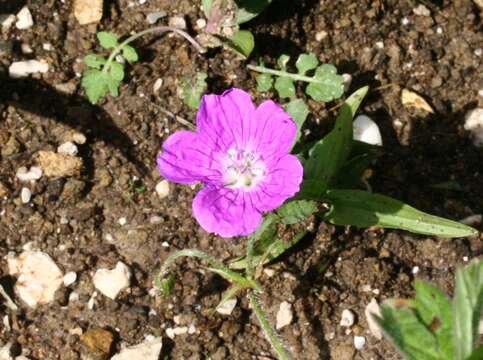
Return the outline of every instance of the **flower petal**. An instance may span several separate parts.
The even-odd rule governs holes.
[[[205,181],[215,182],[221,178],[220,164],[216,161],[217,157],[212,155],[212,151],[200,138],[196,133],[189,131],[177,131],[166,140],[163,144],[163,152],[158,156],[157,161],[159,171],[162,176],[173,182],[185,184],[190,184],[199,181],[207,182]]]
[[[199,191],[192,203],[193,214],[203,229],[209,232],[217,234],[223,237],[245,236],[254,232],[259,225],[262,218],[261,213],[254,208],[247,193],[230,189],[208,186]]]
[[[270,100],[266,100],[255,110],[256,122],[256,126],[252,131],[252,137],[255,142],[256,151],[263,156],[273,158],[276,160],[280,157],[290,152],[294,140],[296,135],[297,126],[288,113],[284,111],[282,107]]]
[[[220,95],[207,95],[203,96],[196,119],[197,129],[200,135],[206,142],[211,144],[212,148],[224,153],[231,148],[244,149],[252,134],[251,127],[255,120],[255,107],[249,94],[242,90],[233,88]]]
[[[277,208],[282,205],[285,200],[294,196],[299,191],[303,176],[303,169],[302,165],[296,156],[288,154],[280,158],[276,164],[270,169],[268,176],[257,188],[250,193],[251,198],[254,205],[258,211],[263,212],[270,211]]]

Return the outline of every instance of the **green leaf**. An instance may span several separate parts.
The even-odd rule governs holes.
[[[109,73],[111,77],[115,80],[121,81],[124,77],[124,67],[122,64],[115,61],[113,61],[109,70]]]
[[[286,66],[289,60],[290,60],[290,56],[286,55],[287,54],[283,54],[278,58],[277,63],[278,66],[281,70],[286,71]]]
[[[461,237],[473,235],[478,232],[470,227],[450,220],[427,214],[399,201],[386,196],[380,195],[358,190],[329,190],[326,194],[328,199],[331,203],[331,209],[323,216],[330,222],[337,225],[353,225],[361,227],[365,227],[378,226],[386,228],[404,229],[416,233],[446,237]]]
[[[277,213],[284,224],[295,224],[303,221],[318,210],[317,203],[313,201],[301,200],[297,200],[293,201],[289,201],[278,209]]]
[[[297,132],[293,144],[297,143],[301,136],[301,131],[302,127],[306,120],[309,113],[308,107],[302,99],[293,99],[287,104],[283,106],[287,112],[295,122],[297,126]]]
[[[308,71],[315,69],[319,63],[317,57],[312,53],[308,54],[301,54],[298,59],[295,65],[298,70],[299,74],[304,75]]]
[[[343,92],[343,80],[342,76],[337,74],[337,70],[334,65],[327,64],[323,64],[317,68],[314,77],[314,81],[309,83],[306,89],[306,93],[314,99],[313,100],[326,102],[331,101],[338,98],[342,96]]]
[[[254,36],[250,31],[246,30],[240,30],[235,32],[231,38],[229,44],[230,47],[240,54],[246,58],[248,58],[254,48],[255,44]]]
[[[122,48],[122,55],[126,60],[130,62],[135,62],[139,60],[138,55],[136,51],[132,46],[126,45]]]
[[[162,295],[163,296],[168,296],[171,294],[175,284],[175,275],[171,274],[165,279],[161,279],[158,275],[155,279],[155,286]]]
[[[206,18],[210,18],[211,10],[213,3],[214,0],[202,0],[202,9],[206,17]]]
[[[106,95],[109,90],[107,78],[106,74],[99,70],[95,69],[89,69],[84,72],[83,77],[81,82],[81,86],[85,89],[87,97],[92,104],[95,104],[102,97]]]
[[[89,54],[85,56],[83,60],[85,64],[89,67],[97,69],[99,69],[106,63],[106,59],[102,56],[97,55],[93,54]]]
[[[455,360],[464,360],[471,356],[478,336],[478,328],[483,309],[483,260],[475,260],[463,269],[459,268],[456,272],[456,278],[455,293],[453,301],[454,340],[455,348]]]
[[[416,295],[414,300],[414,304],[418,315],[428,329],[435,335],[436,341],[436,350],[440,355],[440,359],[453,360],[453,338],[452,340],[453,325],[451,305],[445,295],[441,291],[431,284],[416,279],[415,285]]]
[[[483,346],[479,346],[476,350],[473,351],[469,358],[465,359],[468,360],[479,360],[483,359]]]
[[[241,24],[250,20],[254,18],[260,14],[273,0],[235,0],[238,7],[237,14],[236,13],[237,24]]]
[[[316,143],[309,153],[309,157],[304,166],[304,179],[312,181],[310,182],[304,181],[302,185],[302,193],[309,193],[321,195],[326,190],[332,179],[336,175],[340,168],[344,165],[350,154],[353,143],[353,129],[352,120],[361,102],[368,90],[368,87],[363,87],[351,95],[342,106],[337,117],[334,129],[321,140]],[[310,190],[306,189],[307,186],[313,187]]]
[[[272,87],[273,83],[273,79],[271,75],[264,73],[262,73],[256,77],[257,85],[257,91],[262,92],[269,91]]]
[[[291,98],[295,97],[296,93],[295,92],[295,88],[293,80],[287,77],[277,77],[275,81],[275,82],[274,86],[278,93],[280,98]]]
[[[230,287],[223,293],[222,298],[216,307],[215,310],[220,307],[229,300],[235,296],[239,291],[243,290],[243,287],[240,286],[235,284]]]
[[[106,49],[109,49],[114,48],[118,45],[118,41],[117,36],[110,32],[97,32],[97,37],[101,46]]]
[[[198,109],[200,104],[201,98],[207,87],[206,79],[208,77],[206,73],[202,72],[198,72],[195,76],[184,76],[181,80],[182,92],[182,96],[184,103],[193,109]]]
[[[437,344],[436,339],[429,329],[421,322],[413,308],[409,307],[410,303],[402,300],[391,300],[381,304],[381,317],[373,316],[383,331],[384,335],[388,337],[404,356],[408,360],[444,360],[437,350]]]

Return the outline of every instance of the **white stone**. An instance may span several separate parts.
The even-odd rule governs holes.
[[[267,277],[269,277],[269,278],[274,276],[275,274],[275,270],[270,268],[264,268],[263,272],[264,272]]]
[[[321,41],[327,37],[328,36],[328,32],[324,31],[320,31],[315,34],[315,37],[316,41],[320,42]]]
[[[196,328],[194,324],[190,324],[188,328],[188,334],[192,334],[196,333]]]
[[[33,49],[31,47],[28,43],[22,43],[20,47],[21,49],[22,54],[27,54],[25,55],[31,54],[33,53]]]
[[[382,137],[378,125],[371,119],[365,115],[360,115],[356,117],[353,123],[353,136],[355,140],[357,140],[374,145],[382,146]]]
[[[6,31],[6,30],[10,29],[10,28],[16,20],[16,16],[12,14],[10,14],[3,17],[1,17],[1,24],[2,30]]]
[[[9,70],[9,76],[13,78],[19,78],[26,77],[31,74],[38,73],[45,73],[49,70],[49,66],[45,61],[31,60],[23,61],[14,62],[10,65]]]
[[[470,132],[471,137],[474,145],[478,147],[483,147],[483,108],[476,108],[471,110],[466,114],[465,119],[464,129]]]
[[[482,223],[483,218],[482,214],[475,214],[470,216],[469,216],[458,221],[461,223],[470,226],[475,225]]]
[[[52,51],[53,49],[53,48],[52,44],[48,43],[43,43],[42,48],[46,51]]]
[[[67,287],[73,284],[77,279],[77,275],[75,272],[71,271],[71,272],[66,273],[63,278],[63,282],[65,287]]]
[[[85,144],[87,139],[85,135],[79,132],[76,132],[72,134],[72,141],[77,144]]]
[[[414,266],[411,271],[413,275],[414,275],[418,274],[420,269],[419,268],[418,266]]]
[[[232,298],[217,306],[216,311],[221,314],[224,315],[230,315],[234,309],[237,303],[237,299],[236,298]]]
[[[188,332],[188,328],[187,326],[183,326],[181,327],[176,327],[173,329],[173,333],[175,336],[179,335],[183,335],[187,333]]]
[[[383,49],[384,47],[384,43],[383,41],[379,41],[375,43],[375,46],[379,49]]]
[[[354,336],[354,347],[358,350],[362,350],[364,347],[366,343],[366,340],[364,336]]]
[[[71,292],[69,296],[69,302],[73,302],[78,301],[80,297],[79,298],[79,294],[75,292]]]
[[[369,330],[374,337],[378,339],[382,339],[382,332],[380,327],[376,321],[373,318],[374,315],[379,316],[381,316],[381,310],[379,305],[376,299],[373,298],[368,304],[365,309],[365,311],[364,311]]]
[[[39,251],[25,251],[17,257],[11,256],[7,256],[7,262],[10,275],[17,276],[17,281],[15,285],[15,290],[19,297],[30,307],[34,307],[38,304],[45,304],[53,301],[57,290],[63,284],[63,276],[62,272],[49,255]]]
[[[170,18],[168,24],[171,28],[172,27],[180,29],[186,29],[187,26],[184,17],[180,16],[174,16]]]
[[[22,30],[27,29],[33,26],[34,22],[30,11],[27,6],[24,6],[17,14],[17,21],[15,24],[16,28]]]
[[[198,29],[202,29],[206,27],[207,23],[205,19],[201,18],[196,20],[196,25]]]
[[[10,322],[9,317],[10,316],[6,315],[4,316],[2,321],[6,331],[7,331],[7,332],[11,330]]]
[[[78,151],[78,149],[76,145],[72,142],[70,141],[68,141],[62,144],[57,148],[57,152],[61,154],[69,155],[73,156],[77,155]]]
[[[122,226],[126,225],[127,223],[127,219],[124,217],[122,217],[118,219],[118,223]]]
[[[164,11],[155,11],[157,12],[152,12],[146,15],[146,19],[149,24],[154,24],[160,19],[166,16],[168,14]]]
[[[154,82],[153,87],[153,93],[158,93],[158,92],[161,88],[163,84],[163,79],[161,78],[159,78]]]
[[[171,339],[174,339],[175,335],[174,333],[174,329],[170,327],[167,327],[165,331],[167,336]]]
[[[29,203],[31,199],[32,194],[30,189],[24,187],[21,189],[21,193],[20,195],[22,203],[25,204]]]
[[[97,23],[101,20],[103,13],[103,0],[74,0],[73,9],[74,15],[80,25],[84,25],[92,23]]]
[[[147,340],[142,343],[135,346],[129,347],[124,349],[120,351],[120,353],[112,357],[111,360],[133,360],[137,359],[148,360],[158,360],[159,358],[162,346],[162,338],[158,337],[151,340]]]
[[[111,270],[107,269],[98,269],[94,275],[93,280],[94,285],[96,289],[106,296],[114,300],[120,292],[128,288],[130,284],[130,280],[131,274],[130,270],[123,262],[118,262],[115,268]]]
[[[350,327],[354,324],[355,320],[355,315],[352,311],[348,309],[344,309],[342,312],[341,316],[340,325],[344,327]]]
[[[276,329],[278,330],[292,323],[293,317],[292,306],[289,302],[283,301],[280,305],[279,309],[276,316]]]
[[[401,21],[402,25],[404,26],[408,25],[410,21],[409,20],[407,17],[404,17]]]
[[[7,343],[7,344],[1,347],[0,348],[0,360],[12,360],[10,353],[11,343]]]
[[[155,190],[157,194],[161,199],[166,198],[169,194],[170,190],[170,186],[168,181],[166,180],[162,180],[156,185]]]
[[[24,182],[37,180],[41,178],[43,173],[41,168],[37,166],[32,166],[29,170],[25,167],[21,167],[17,170],[16,175],[16,176],[19,180]]]
[[[429,17],[431,14],[430,10],[424,5],[422,3],[415,8],[413,9],[413,13],[418,16],[424,16]]]

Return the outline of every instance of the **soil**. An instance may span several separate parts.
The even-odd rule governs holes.
[[[171,297],[152,296],[152,281],[163,260],[175,249],[197,248],[224,260],[244,252],[245,239],[220,239],[201,230],[191,215],[191,201],[197,189],[173,184],[168,198],[160,199],[153,190],[159,179],[154,160],[165,137],[184,126],[165,110],[194,122],[195,113],[184,105],[178,94],[180,77],[202,70],[209,74],[209,92],[219,92],[234,86],[248,90],[258,101],[276,94],[257,94],[254,75],[247,70],[244,62],[228,51],[214,50],[202,56],[179,37],[145,38],[136,42],[141,60],[130,68],[117,99],[109,96],[94,107],[86,101],[79,84],[83,56],[97,49],[95,31],[109,30],[121,35],[147,28],[146,14],[158,10],[185,17],[190,32],[197,33],[196,20],[203,17],[198,2],[151,0],[141,5],[136,0],[105,1],[105,15],[99,25],[80,26],[74,18],[70,1],[27,1],[36,25],[29,29],[3,32],[1,38],[14,46],[0,54],[0,181],[7,193],[0,201],[0,283],[21,307],[15,314],[0,302],[0,317],[8,316],[12,330],[0,324],[0,344],[13,342],[13,351],[32,359],[88,359],[94,356],[80,339],[81,332],[102,328],[113,333],[112,355],[124,345],[139,344],[147,334],[163,336],[162,359],[274,359],[273,355],[243,295],[231,315],[211,314],[228,284],[219,277],[205,272],[195,260],[180,260],[174,269],[178,279]],[[481,48],[483,43],[480,9],[470,0],[415,1],[353,1],[277,0],[265,13],[245,26],[255,34],[256,48],[248,62],[255,63],[261,58],[271,65],[282,52],[293,56],[310,51],[354,77],[348,93],[366,84],[372,88],[360,111],[370,115],[382,128],[385,153],[374,165],[370,184],[376,192],[392,196],[430,213],[456,219],[483,212],[483,150],[474,147],[462,126],[467,111],[483,103],[477,92],[483,87]],[[281,301],[293,303],[294,321],[280,331],[280,336],[297,359],[400,359],[390,343],[370,336],[363,310],[370,300],[412,296],[415,266],[419,268],[418,277],[431,281],[451,295],[455,268],[482,254],[482,236],[448,240],[392,230],[340,228],[313,220],[308,226],[311,233],[287,255],[271,266],[271,278],[265,272],[259,280],[265,290],[262,299],[273,321]],[[4,259],[8,252],[20,253],[26,247],[47,252],[64,271],[76,271],[77,282],[58,291],[54,302],[30,309],[11,292],[15,280],[9,276]],[[14,175],[19,167],[35,165],[37,151],[55,150],[73,129],[85,134],[88,143],[79,146],[84,170],[77,176],[55,179],[44,176],[32,186],[32,203],[23,205],[19,198],[23,186]],[[128,264],[133,274],[131,287],[114,301],[98,294],[92,309],[87,305],[94,291],[91,275],[100,267],[113,268],[118,260]],[[335,103],[321,104],[309,100],[308,141],[321,135],[333,124]],[[50,72],[19,81],[6,76],[10,62],[32,58],[47,60]],[[403,107],[399,98],[403,87],[420,93],[436,111],[432,115]],[[166,328],[193,324],[197,332],[168,338]],[[351,309],[356,315],[356,324],[348,330],[339,325],[342,310]],[[17,12],[23,1],[0,1],[0,13]],[[358,352],[353,346],[353,335],[364,335],[368,343]],[[416,15],[412,10],[422,2],[430,11],[430,16]],[[452,181],[459,185],[458,190],[436,188],[431,185]],[[158,94],[153,93],[153,84],[159,77],[164,81]],[[21,44],[29,44],[32,54],[22,54]],[[67,301],[73,291],[79,295],[79,301]],[[121,217],[128,221],[125,225],[118,224]]]

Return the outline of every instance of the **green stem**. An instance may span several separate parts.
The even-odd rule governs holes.
[[[115,58],[122,50],[128,44],[140,37],[150,33],[158,32],[161,34],[168,32],[173,32],[179,34],[187,40],[196,48],[198,52],[203,53],[207,51],[193,38],[189,34],[182,30],[173,27],[163,26],[156,27],[144,30],[129,37],[121,43],[116,47],[114,49],[109,56],[103,69],[103,73],[107,73],[110,67],[112,62]]]
[[[255,293],[249,290],[247,297],[248,296],[255,314],[262,328],[267,339],[276,353],[279,360],[289,360],[290,358],[285,348],[279,339],[276,332],[268,321],[259,301]]]
[[[247,278],[252,279],[255,273],[255,270],[253,262],[254,258],[254,245],[257,239],[257,236],[252,235],[248,237],[247,249],[246,264],[246,274]]]
[[[261,66],[247,65],[247,68],[257,72],[270,74],[273,75],[281,77],[286,77],[290,78],[294,80],[302,81],[312,83],[321,83],[320,80],[314,77],[310,77],[298,74],[286,72],[285,71],[277,70],[272,69]]]

